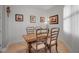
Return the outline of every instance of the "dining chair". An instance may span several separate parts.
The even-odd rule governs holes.
[[[54,46],[55,46],[56,52],[58,52],[57,46],[58,48],[57,41],[58,37],[60,28],[58,28],[54,27],[56,28],[51,28],[50,33],[50,37],[48,38],[50,38],[48,42],[47,43],[49,48],[50,54],[51,52],[51,47]]]
[[[26,27],[26,30],[27,34],[34,34],[35,32],[35,28],[33,27]]]
[[[47,42],[48,33],[48,29],[37,29],[36,32],[36,40],[37,38],[36,42],[32,44],[32,48],[36,51],[34,52],[38,52],[42,50],[40,49],[44,49],[45,53],[46,52]]]

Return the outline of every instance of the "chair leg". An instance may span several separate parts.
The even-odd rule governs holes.
[[[51,45],[49,48],[51,54]]]
[[[45,45],[45,54],[47,51],[47,49]]]
[[[56,51],[58,54],[57,43],[56,45]]]
[[[29,53],[31,53],[31,43],[29,43]]]
[[[45,54],[47,51],[47,43],[46,45],[47,41],[45,44]]]

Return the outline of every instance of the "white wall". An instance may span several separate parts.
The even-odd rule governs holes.
[[[6,32],[5,35],[6,33],[5,37],[6,35],[6,39],[3,40],[3,46],[5,46],[9,43],[14,42],[19,42],[24,41],[23,37],[21,36],[24,34],[26,34],[26,27],[30,26],[34,26],[37,27],[35,26],[39,27],[37,26],[45,27],[45,24],[41,23],[40,22],[40,16],[45,16],[47,21],[48,19],[48,17],[51,16],[58,14],[59,16],[59,24],[51,25],[48,24],[49,28],[54,27],[60,27],[61,31],[62,32],[63,22],[63,18],[62,20],[63,16],[63,7],[60,6],[52,8],[46,11],[47,10],[44,10],[32,7],[33,6],[17,6],[13,5],[15,6],[10,6],[11,8],[10,7],[11,11],[9,18],[7,16],[6,12],[4,13],[5,15],[5,23],[6,25],[5,26],[6,30],[5,28]],[[24,21],[22,22],[16,22],[15,19],[15,14],[23,14],[24,18],[23,17]],[[36,17],[36,23],[30,23],[30,15],[35,15]],[[61,34],[60,32],[59,39],[62,39],[62,33]],[[5,8],[6,11],[6,7],[8,6],[3,7]]]
[[[5,10],[5,6],[2,6],[2,47],[6,47],[4,46],[7,45],[8,41],[7,37],[8,38],[7,34],[8,36],[7,28],[8,30],[8,23],[7,25],[8,22],[5,14],[6,14]]]
[[[2,46],[2,6],[0,6],[0,50]]]
[[[39,26],[43,26],[42,22],[41,24],[40,21],[40,16],[43,16],[47,17],[47,13],[44,11],[38,10],[40,9],[35,9],[29,6],[10,6],[11,8],[10,7],[11,11],[10,15],[8,18],[6,12],[5,13],[5,22],[6,26],[5,24],[6,30],[6,34],[5,32],[6,36],[6,38],[7,39],[3,40],[3,46],[7,45],[8,43],[15,42],[19,42],[24,40],[22,36],[22,35],[26,34],[26,27],[31,26],[36,26],[34,27]],[[15,19],[15,14],[23,14],[23,20],[25,21],[21,22],[16,22]],[[36,17],[36,23],[30,23],[30,15],[35,15]],[[6,8],[6,6],[4,7]],[[6,10],[7,9],[5,9],[5,10]],[[46,17],[46,19],[47,19],[47,18]]]

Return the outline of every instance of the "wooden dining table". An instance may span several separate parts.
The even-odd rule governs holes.
[[[29,34],[27,35],[23,35],[24,40],[28,43],[28,47],[29,53],[31,52],[30,48],[31,50],[31,43],[35,42],[36,40],[36,34]]]
[[[34,42],[36,42],[37,38],[36,39],[36,34],[30,34],[26,35],[23,35],[24,40],[28,43],[28,47],[29,53],[32,51],[30,50],[31,48],[31,44]],[[45,37],[45,35],[42,35],[42,37]]]

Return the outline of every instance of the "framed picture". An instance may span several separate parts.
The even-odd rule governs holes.
[[[58,15],[53,15],[55,16],[50,16],[49,19],[50,24],[58,24]]]
[[[30,23],[35,23],[36,21],[36,16],[30,16]]]
[[[40,18],[40,22],[45,22],[45,17],[41,16]]]
[[[23,14],[15,14],[15,21],[20,22],[24,21],[23,20]]]

